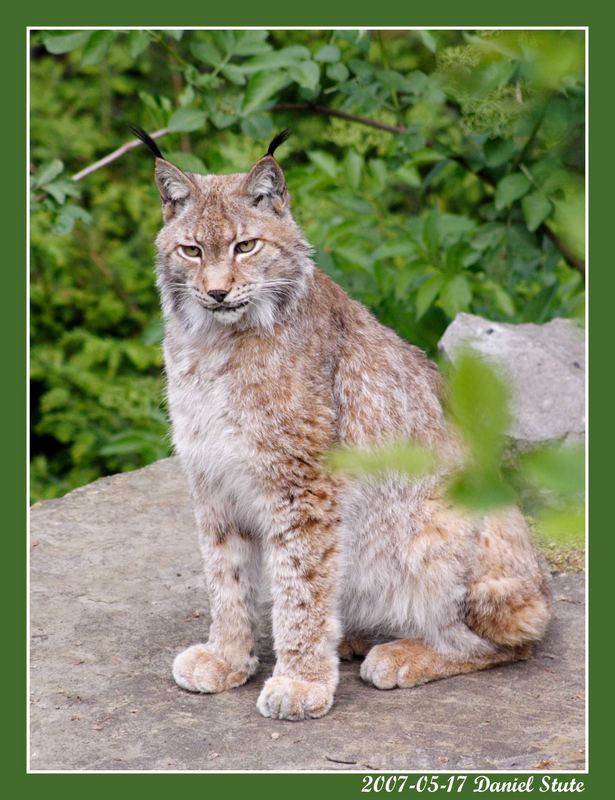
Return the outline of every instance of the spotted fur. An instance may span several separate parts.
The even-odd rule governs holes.
[[[549,618],[548,590],[523,517],[513,508],[479,519],[450,506],[443,498],[440,478],[412,480],[397,475],[353,480],[330,476],[322,467],[323,456],[336,444],[365,445],[406,437],[454,457],[456,447],[443,415],[439,373],[423,352],[399,338],[313,265],[309,247],[291,214],[283,172],[270,154],[245,174],[206,176],[185,173],[158,157],[155,176],[161,195],[165,223],[157,238],[157,272],[166,326],[164,350],[174,443],[189,479],[203,555],[212,616],[208,642],[188,648],[176,657],[172,671],[178,684],[191,691],[218,692],[244,683],[258,668],[254,647],[260,592],[267,574],[272,598],[272,624],[277,663],[257,702],[264,716],[293,719],[323,716],[332,705],[338,678],[338,645],[346,656],[367,651],[366,641],[375,643],[364,663],[361,677],[381,688],[410,685],[523,657],[529,643],[541,638]]]

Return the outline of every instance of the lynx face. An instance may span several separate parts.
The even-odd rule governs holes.
[[[250,173],[221,176],[206,176],[183,172],[163,159],[156,159],[156,180],[162,199],[164,225],[157,239],[158,283],[162,296],[165,313],[175,312],[188,327],[196,331],[215,325],[247,327],[258,326],[271,330],[276,321],[301,293],[306,277],[305,255],[310,251],[289,211],[288,195],[282,170],[270,155],[257,162]]]

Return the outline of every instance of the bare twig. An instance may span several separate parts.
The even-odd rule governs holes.
[[[128,152],[143,144],[140,140],[135,138],[129,141],[106,156],[75,174],[71,176],[71,180],[76,182],[81,180],[101,168],[116,160]],[[157,139],[169,134],[169,128],[165,127],[149,134],[152,139]]]
[[[331,757],[325,754],[325,759],[331,762],[335,763],[351,765],[357,765],[357,760],[351,760]]]
[[[407,132],[407,129],[403,126],[392,125],[366,117],[339,110],[334,108],[307,103],[278,103],[271,109],[274,111],[294,111],[305,112],[335,117],[382,130],[396,134],[402,134]]]

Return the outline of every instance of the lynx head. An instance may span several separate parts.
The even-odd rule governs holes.
[[[288,137],[287,130],[273,140],[266,154],[246,174],[204,175],[184,172],[163,158],[156,145],[146,141],[156,156],[155,178],[161,197],[164,224],[156,240],[158,281],[165,314],[177,316],[186,327],[197,333],[218,325],[242,328],[259,327],[271,331],[275,322],[289,312],[304,289],[312,264],[308,257],[310,250],[290,212],[288,192],[283,172],[273,156],[275,148]]]

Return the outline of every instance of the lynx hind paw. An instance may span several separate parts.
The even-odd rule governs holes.
[[[261,714],[266,717],[296,721],[306,719],[323,717],[329,710],[333,702],[334,694],[326,684],[312,682],[286,676],[276,676],[268,679],[261,692],[257,702],[257,707]]]
[[[443,667],[445,660],[421,643],[402,640],[373,646],[361,666],[360,675],[364,681],[373,684],[376,688],[385,690],[395,688],[410,688],[441,677],[461,671],[461,669],[453,669],[449,674]]]
[[[256,659],[252,659],[245,669],[238,670],[230,666],[220,659],[208,652],[201,643],[190,647],[178,654],[174,660],[172,672],[176,683],[182,688],[192,692],[209,693],[216,693],[243,685],[254,671],[256,667]]]
[[[370,651],[361,666],[360,673],[361,679],[368,683],[371,683],[379,689],[391,689],[398,686],[398,675],[400,667],[399,661],[384,645],[376,645]]]

